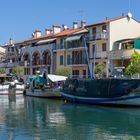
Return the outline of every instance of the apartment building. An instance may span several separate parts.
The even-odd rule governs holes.
[[[88,32],[87,28],[86,30],[85,28],[85,24],[87,24],[83,21],[81,21],[81,24],[79,28],[77,22],[73,22],[73,28],[69,29],[68,29],[64,26],[65,27],[62,32],[56,35],[57,40],[56,49],[54,50],[55,58],[56,62],[54,66],[55,66],[55,69],[62,66],[68,66],[72,68],[72,73],[73,77],[88,77],[88,68],[86,55],[85,36]]]
[[[116,59],[112,54],[112,50],[114,50],[115,44],[118,40],[130,39],[139,36],[140,32],[140,23],[134,19],[128,16],[120,16],[122,17],[112,18],[107,18],[104,20],[88,26],[87,27],[89,30],[89,35],[88,39],[89,45],[89,54],[91,69],[94,64],[94,54],[96,54],[96,64],[99,63],[104,63],[106,66],[105,71],[106,69],[106,76],[108,77],[113,70],[113,69],[115,65],[113,60],[115,60]],[[122,58],[122,56],[118,57],[120,58],[116,58],[121,60]],[[126,58],[124,57],[123,57],[124,60]],[[97,51],[96,52],[96,53],[93,52]]]
[[[115,18],[106,18],[105,20],[87,26],[85,21],[81,21],[81,25],[80,23],[79,27],[77,22],[73,22],[73,27],[69,28],[66,24],[61,27],[57,25],[53,25],[51,29],[46,29],[43,36],[40,30],[35,30],[31,38],[18,42],[13,42],[10,38],[10,42],[6,45],[2,46],[6,49],[6,56],[5,62],[0,64],[0,67],[5,67],[8,73],[10,73],[13,67],[20,65],[24,67],[24,73],[25,77],[29,75],[33,75],[36,74],[37,69],[41,72],[45,71],[48,73],[55,73],[56,69],[62,66],[68,66],[72,68],[72,73],[73,77],[79,77],[83,78],[84,77],[88,78],[91,74],[93,68],[94,70],[94,64],[100,63],[104,63],[106,67],[105,66],[106,76],[108,76],[112,72],[114,67],[118,66],[122,66],[122,60],[125,65],[127,65],[133,52],[129,53],[128,50],[124,50],[123,48],[127,43],[135,44],[133,39],[138,37],[140,33],[140,23],[134,19],[128,16],[122,16]]]
[[[134,54],[134,51],[138,51],[136,52],[140,53],[140,38],[138,37],[136,38],[131,38],[131,39],[129,38],[121,40],[119,40],[115,42],[114,43],[112,51],[110,51],[110,61],[112,62],[113,68],[122,67],[124,70],[127,67],[130,62],[132,54]]]

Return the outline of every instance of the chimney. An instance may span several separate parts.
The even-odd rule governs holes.
[[[62,32],[61,31],[61,27],[58,25],[53,25],[53,32],[54,34]]]
[[[63,26],[63,30],[67,30],[68,28],[69,27],[65,24],[61,25]]]
[[[36,29],[33,34],[32,34],[34,38],[37,38],[41,36],[41,31],[38,29]]]
[[[52,33],[52,30],[50,29],[45,29],[45,34],[48,35]]]
[[[75,20],[73,23],[73,29],[77,29],[78,28],[78,24]]]
[[[86,22],[82,20],[81,22],[81,26],[83,29],[86,25]]]

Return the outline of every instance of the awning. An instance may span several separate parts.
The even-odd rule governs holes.
[[[42,77],[38,76],[34,79],[36,83],[40,83],[45,84],[47,83],[47,80]]]
[[[76,35],[78,36],[72,36],[67,38],[66,41],[70,41],[79,40],[81,37],[81,35]]]
[[[134,48],[136,49],[140,49],[140,39],[134,39]]]
[[[47,77],[53,82],[64,81],[68,78],[66,76],[62,76],[58,75],[48,74]]]
[[[56,38],[52,38],[52,39],[41,40],[36,43],[37,44],[42,44],[54,41],[55,39],[56,41]]]

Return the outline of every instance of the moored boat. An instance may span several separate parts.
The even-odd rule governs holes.
[[[47,77],[44,78],[42,75],[33,76],[29,78],[29,87],[27,86],[25,93],[25,95],[30,96],[38,97],[49,98],[58,98],[62,97],[60,95],[60,83],[64,81],[64,79],[65,81],[67,77],[63,76],[55,75],[48,74]]]
[[[2,74],[4,75],[0,75],[0,95],[4,95],[13,93],[18,94],[23,94],[23,92],[25,89],[25,87],[23,83],[20,82],[16,79],[17,78],[9,75]]]
[[[62,89],[61,90],[61,96],[65,99],[72,102],[84,103],[100,105],[117,106],[139,106],[140,108],[140,79],[78,79],[71,78],[67,79]]]

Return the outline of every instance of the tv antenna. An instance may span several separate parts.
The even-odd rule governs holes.
[[[128,4],[129,8],[127,16],[130,18],[132,18],[132,13],[130,11],[131,6],[130,8],[131,4],[131,0],[128,0],[128,2],[129,6]]]

